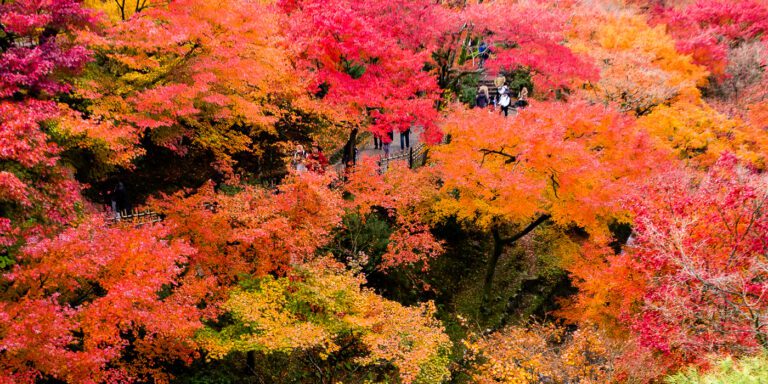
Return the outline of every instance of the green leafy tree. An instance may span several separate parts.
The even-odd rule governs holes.
[[[765,354],[757,356],[743,359],[736,361],[728,357],[717,362],[712,370],[708,372],[703,372],[698,369],[690,368],[686,370],[675,374],[666,378],[665,382],[668,384],[755,384],[768,382],[768,357]]]

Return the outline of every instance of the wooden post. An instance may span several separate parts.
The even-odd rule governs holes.
[[[409,159],[408,157],[409,164],[409,168],[412,169],[414,168],[413,157],[413,147],[409,147]]]

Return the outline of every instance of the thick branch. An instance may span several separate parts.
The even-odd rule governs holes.
[[[502,147],[501,150],[481,149],[480,148],[480,152],[484,154],[481,163],[481,167],[483,163],[484,165],[485,157],[489,155],[498,155],[508,158],[505,160],[505,164],[509,164],[517,161],[517,156],[504,152],[504,147]]]
[[[532,231],[537,227],[551,218],[551,215],[547,214],[543,214],[521,231],[518,233],[508,238],[504,239],[500,239],[500,242],[504,245],[509,245],[515,242],[528,234]]]

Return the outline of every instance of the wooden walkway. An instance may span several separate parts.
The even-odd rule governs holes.
[[[409,167],[413,168],[423,165],[425,155],[427,148],[421,141],[422,127],[418,126],[411,129],[410,138],[408,147],[401,146],[400,137],[399,133],[393,134],[393,140],[390,144],[390,151],[387,157],[382,149],[375,149],[373,139],[365,143],[362,147],[358,148],[358,153],[357,157],[359,161],[367,157],[373,157],[377,159],[380,169],[380,173],[386,172],[390,163],[407,160]]]

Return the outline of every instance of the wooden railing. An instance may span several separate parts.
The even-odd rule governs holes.
[[[164,220],[164,215],[152,210],[139,210],[135,209],[130,211],[125,210],[117,213],[110,212],[108,217],[107,224],[111,226],[120,223],[133,225],[137,227],[147,224],[160,222]],[[201,205],[203,209],[211,211],[215,213],[218,210],[219,206],[217,202],[209,203],[211,202],[205,202]]]
[[[412,169],[424,165],[428,149],[423,143],[420,143],[403,151],[381,158],[378,163],[380,169],[380,173],[386,172],[390,163],[400,161],[408,161],[408,167]]]
[[[156,212],[149,210],[138,210],[134,209],[129,211],[124,210],[119,212],[110,212],[109,216],[107,221],[108,225],[114,225],[120,223],[129,223],[135,226],[140,226],[146,224],[159,222],[163,220],[162,216]]]

